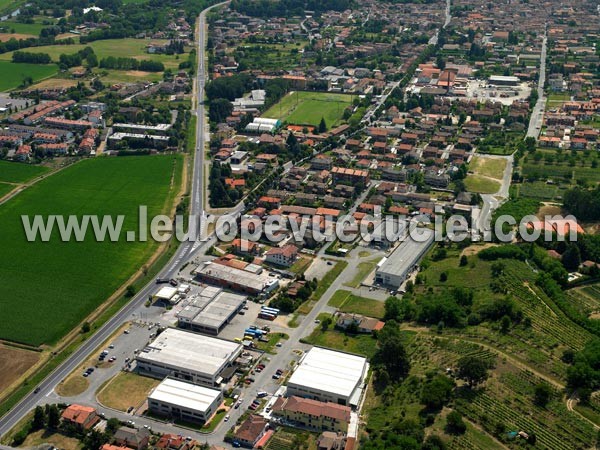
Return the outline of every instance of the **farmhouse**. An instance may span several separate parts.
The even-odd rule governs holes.
[[[157,378],[164,378],[168,376],[207,386],[218,386],[222,381],[221,374],[226,368],[231,366],[242,350],[242,346],[236,343],[177,329],[169,328],[163,332],[151,343],[140,352],[137,357],[137,364],[141,373]]]
[[[396,248],[387,258],[383,258],[376,269],[375,282],[398,289],[406,279],[408,275],[423,256],[434,243],[434,233],[430,230],[422,228],[423,235],[420,243],[411,237],[409,237]]]
[[[82,429],[91,429],[100,419],[94,408],[76,404],[72,404],[64,410],[61,417],[63,421],[71,423]]]
[[[152,391],[148,397],[148,405],[150,410],[154,413],[174,419],[178,419],[188,422],[206,422],[217,410],[223,401],[223,394],[221,390],[213,389],[170,378],[166,378]]]
[[[368,368],[366,358],[345,353],[315,347],[307,352],[288,381],[287,395],[303,397],[321,401],[326,401],[341,405],[349,405],[355,408],[358,404],[362,393],[362,387]]]

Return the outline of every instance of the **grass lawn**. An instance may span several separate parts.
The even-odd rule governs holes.
[[[129,407],[133,406],[137,408],[146,398],[150,391],[160,383],[160,380],[142,376],[126,372],[121,372],[112,379],[97,395],[99,402],[108,407],[122,411],[126,411]]]
[[[29,434],[28,436],[22,445],[24,447],[35,447],[40,446],[43,444],[49,444],[57,448],[65,450],[80,450],[84,445],[76,438],[72,437],[68,437],[60,433],[52,433],[42,429]]]
[[[475,192],[483,194],[493,194],[497,192],[501,187],[501,183],[497,181],[487,178],[482,177],[477,175],[468,175],[464,181],[467,190],[471,192]]]
[[[3,319],[3,325],[0,329],[0,338],[35,345],[54,343],[71,330],[103,302],[140,267],[145,263],[158,246],[156,242],[126,242],[125,230],[137,231],[139,205],[147,205],[149,217],[162,213],[178,191],[181,178],[182,158],[171,156],[100,158],[82,161],[34,185],[0,207],[0,223],[4,224],[0,240],[3,256],[0,262],[0,283],[18,287],[14,294],[0,300],[0,315]],[[80,217],[84,214],[103,216],[110,215],[116,223],[116,215],[124,215],[123,228],[118,242],[97,242],[91,229],[82,242],[62,242],[58,231],[54,229],[49,242],[28,242],[22,224],[22,216],[75,215]]]
[[[93,41],[87,44],[61,45],[55,45],[43,46],[22,50],[26,52],[45,53],[49,54],[53,61],[58,61],[61,54],[72,54],[77,52],[88,46],[93,49],[99,60],[109,56],[120,57],[125,57],[163,62],[166,68],[177,68],[180,62],[185,61],[188,55],[179,55],[179,60],[176,59],[176,55],[166,55],[148,54],[146,51],[146,46],[150,41],[142,39],[127,38],[125,39],[114,39]],[[0,60],[12,60],[12,52],[8,52],[0,55]],[[160,40],[153,40],[152,42],[163,42]]]
[[[324,118],[328,128],[338,125],[341,121],[342,116],[345,108],[351,104],[352,96],[344,94],[339,94],[312,92],[303,92],[299,91],[289,93],[276,104],[267,110],[261,117],[280,119],[291,124],[318,126],[322,117]]]
[[[327,304],[334,307],[335,307],[344,312],[359,314],[377,318],[383,318],[385,314],[384,302],[357,296],[346,290],[337,290]]]
[[[100,76],[101,81],[106,84],[113,84],[121,82],[134,82],[145,81],[156,82],[162,80],[162,74],[157,72],[131,71],[126,71],[102,69],[97,69],[97,72]]]
[[[378,258],[377,261],[366,261],[358,263],[358,270],[352,281],[344,284],[346,286],[355,288],[359,287],[361,283],[375,268],[379,260]]]
[[[474,156],[469,166],[469,170],[474,172],[475,174],[489,177],[501,180],[503,177],[507,162],[504,158],[485,158]]]
[[[59,395],[63,397],[71,397],[79,395],[86,391],[89,386],[89,382],[88,378],[82,376],[82,371],[76,370],[66,379],[57,386],[56,390]]]
[[[256,343],[258,349],[267,353],[274,353],[274,349],[277,343],[282,339],[287,339],[289,338],[288,334],[276,332],[269,334],[268,342],[264,342],[258,341]]]
[[[9,61],[0,61],[0,73],[2,73],[2,77],[0,79],[0,91],[5,91],[14,89],[20,86],[26,77],[32,77],[34,82],[53,76],[58,72],[58,67],[54,64],[43,65],[22,63],[17,64]]]
[[[362,334],[356,335],[351,335],[335,330],[322,331],[319,325],[304,341],[310,344],[356,354],[363,355],[371,359],[376,351],[377,340],[371,335]]]
[[[0,161],[0,182],[15,183],[23,183],[48,171],[47,167],[4,161]]]
[[[292,272],[297,274],[301,274],[305,272],[305,270],[309,267],[313,260],[312,258],[304,257],[300,256],[298,259],[289,269]]]

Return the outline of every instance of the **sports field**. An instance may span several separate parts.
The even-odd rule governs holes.
[[[264,113],[262,117],[278,119],[289,124],[318,126],[323,117],[328,128],[338,125],[341,121],[344,109],[352,103],[352,95],[342,94],[298,91],[289,93]]]
[[[82,161],[34,185],[0,207],[1,236],[0,283],[4,292],[0,298],[0,338],[37,346],[54,343],[76,326],[105,300],[139,268],[144,264],[157,247],[155,242],[126,242],[123,231],[118,242],[96,242],[92,233],[88,232],[83,242],[61,242],[58,231],[54,230],[50,242],[27,242],[22,223],[22,215],[94,215],[125,215],[123,230],[137,230],[139,205],[147,205],[149,218],[162,212],[167,203],[171,203],[181,181],[182,158],[173,156],[101,158]]]
[[[20,86],[26,77],[31,77],[34,82],[53,76],[58,72],[58,67],[54,64],[43,65],[22,63],[16,64],[9,61],[0,61],[0,73],[3,75],[0,78],[0,91],[5,91],[14,89]]]
[[[4,161],[0,161],[0,182],[11,183],[23,183],[40,175],[48,171],[47,167]]]

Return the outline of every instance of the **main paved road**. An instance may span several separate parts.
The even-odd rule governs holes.
[[[538,95],[538,99],[531,113],[529,125],[527,133],[527,137],[533,137],[537,139],[539,135],[543,121],[546,99],[544,91],[545,78],[546,74],[546,67],[547,39],[546,30],[545,28],[542,44],[540,59],[540,66],[537,90]]]
[[[155,288],[154,282],[150,282],[125,306],[61,364],[38,385],[39,389],[38,393],[31,392],[25,397],[12,409],[0,419],[0,436],[2,436],[18,423],[23,417],[39,403],[43,403],[44,396],[51,391],[71,372],[86,360],[93,351],[116,331],[123,323],[127,322],[134,311],[143,306],[148,296],[154,292]],[[229,2],[224,2],[209,7],[200,14],[197,86],[198,99],[196,112],[198,116],[197,127],[197,148],[192,175],[192,185],[190,213],[193,217],[203,213],[204,197],[202,190],[203,180],[204,149],[206,124],[203,100],[206,77],[205,45],[206,41],[205,36],[206,27],[205,22],[206,14],[210,9],[224,5]],[[171,278],[176,276],[181,264],[214,243],[214,237],[205,242],[184,241],[179,247],[169,262],[157,275],[161,278]]]

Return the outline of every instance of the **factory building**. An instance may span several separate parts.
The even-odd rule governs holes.
[[[152,391],[148,397],[148,406],[151,412],[159,415],[169,417],[170,419],[204,423],[214,414],[223,402],[223,394],[221,390],[208,388],[172,378],[166,378]]]
[[[235,360],[242,352],[242,345],[237,343],[177,329],[169,328],[157,336],[154,341],[144,348],[136,357],[138,370],[143,374],[157,378],[172,377],[200,385],[209,386],[219,386],[223,380],[221,375],[225,370],[233,365]]]
[[[354,407],[358,406],[362,392],[365,377],[368,371],[368,364],[366,359],[360,356],[314,347],[306,353],[296,369],[288,381],[287,396],[295,396]]]

